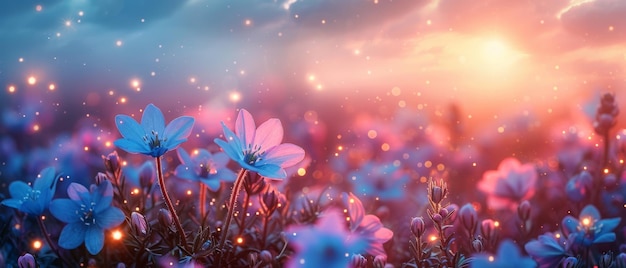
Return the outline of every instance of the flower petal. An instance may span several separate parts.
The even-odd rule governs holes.
[[[191,158],[187,152],[183,149],[182,148],[178,148],[176,151],[180,161],[183,165],[191,166],[193,162],[192,162]]]
[[[230,159],[228,155],[227,154],[222,152],[219,152],[212,155],[212,159],[216,169],[224,168],[228,163]]]
[[[198,180],[198,175],[194,172],[193,168],[185,165],[178,165],[175,170],[175,174],[178,178],[190,180],[194,181]]]
[[[271,164],[267,164],[260,166],[256,165],[252,166],[242,161],[239,161],[240,165],[244,168],[258,173],[262,176],[271,179],[285,179],[287,175],[285,170],[279,166]]]
[[[164,131],[163,137],[166,138],[166,143],[165,147],[171,150],[175,148],[183,142],[186,141],[192,130],[195,122],[194,118],[189,116],[182,116],[175,119],[168,124]]]
[[[601,231],[599,231],[605,233],[609,232],[612,232],[619,224],[621,220],[621,218],[611,218],[609,219],[605,219],[601,220],[598,222],[596,222],[595,227],[601,228]]]
[[[100,228],[105,229],[110,229],[118,226],[124,221],[125,217],[123,213],[119,208],[115,207],[108,207],[108,208],[96,214],[96,223]]]
[[[110,207],[113,197],[113,188],[111,182],[106,180],[97,186],[97,190],[92,193],[92,199],[95,204],[95,213],[98,213]]]
[[[0,202],[0,204],[13,208],[20,210],[23,203],[22,199],[5,199]]]
[[[78,201],[84,199],[89,193],[88,189],[84,186],[80,184],[72,182],[68,187],[67,190],[68,196],[69,196],[71,200]]]
[[[52,190],[54,193],[54,190],[56,186],[55,174],[55,170],[52,166],[47,168],[43,169],[38,176],[37,179],[35,179],[33,188],[42,192],[45,191],[43,190],[48,191]]]
[[[73,249],[79,246],[85,239],[85,235],[87,227],[85,226],[83,222],[77,222],[75,223],[71,223],[67,225],[63,228],[59,237],[59,241],[58,245],[65,249]]]
[[[345,193],[345,191],[342,195],[343,204],[347,207],[350,218],[350,227],[353,231],[359,226],[363,219],[365,214],[365,211],[362,203],[354,194],[350,193]]]
[[[591,205],[586,205],[580,213],[579,215],[579,219],[588,218],[590,218],[592,222],[595,220],[600,220],[601,218],[601,216],[598,210],[595,206]]]
[[[104,231],[96,226],[92,226],[86,229],[85,240],[85,245],[90,254],[95,255],[99,253],[102,249],[104,244]]]
[[[304,150],[300,147],[296,145],[288,143],[284,143],[277,146],[273,147],[266,152],[263,159],[258,164],[270,164],[277,165],[283,168],[289,167],[294,165],[303,160],[305,154]]]
[[[26,183],[20,180],[12,182],[9,186],[9,192],[10,194],[13,199],[22,199],[29,194],[32,190],[32,188]]]
[[[142,141],[133,140],[129,139],[119,139],[114,141],[114,145],[119,148],[129,153],[133,153],[150,154],[151,150],[148,144]]]
[[[564,217],[562,221],[562,224],[564,235],[568,236],[571,232],[572,233],[576,232],[580,222],[575,218],[569,215],[568,215]]]
[[[125,139],[142,141],[140,140],[146,135],[145,131],[137,121],[131,117],[127,115],[117,115],[115,118],[115,122],[119,132]]]
[[[49,204],[49,209],[52,215],[59,220],[66,223],[71,223],[80,222],[80,219],[78,213],[79,208],[79,204],[75,201],[68,199],[55,199]]]
[[[204,180],[199,180],[204,184],[210,189],[215,192],[216,192],[219,190],[220,186],[220,181],[217,179],[202,179]]]
[[[152,104],[148,104],[144,110],[141,121],[141,125],[143,128],[145,133],[152,133],[152,130],[160,135],[164,135],[165,125],[165,120],[163,114],[159,108]]]
[[[253,144],[262,150],[266,150],[278,145],[282,142],[283,136],[283,128],[279,119],[273,118],[263,123],[257,128],[252,144]]]
[[[253,143],[256,131],[256,125],[252,116],[247,110],[241,109],[236,120],[235,127],[235,132],[240,141],[243,144],[244,148]]]
[[[244,158],[243,151],[238,138],[234,136],[234,132],[231,137],[227,134],[227,130],[230,134],[232,132],[224,126],[224,130],[226,138],[228,142],[217,138],[213,140],[217,145],[221,147],[224,152],[232,159],[237,162],[241,162]]]

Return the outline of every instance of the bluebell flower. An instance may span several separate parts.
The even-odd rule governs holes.
[[[323,212],[315,225],[290,226],[286,232],[291,243],[295,248],[295,253],[288,261],[286,267],[310,267],[339,268],[348,267],[353,253],[364,251],[365,245],[361,238],[352,236],[345,226],[345,221],[341,213],[337,210],[330,209]]]
[[[273,118],[263,123],[257,128],[253,118],[249,112],[244,109],[241,109],[236,120],[234,133],[222,122],[223,130],[226,141],[219,139],[214,140],[224,151],[228,156],[239,164],[242,168],[256,172],[265,177],[276,179],[284,179],[287,175],[284,168],[297,164],[303,159],[305,154],[302,148],[293,144],[287,143],[281,144],[283,137],[283,128],[279,119]]]
[[[115,120],[118,129],[123,138],[117,140],[113,143],[118,147],[130,153],[140,153],[154,157],[158,157],[169,151],[178,147],[181,143],[185,142],[190,134],[194,124],[194,117],[186,116],[182,116],[175,119],[166,126],[164,117],[160,109],[152,104],[148,104],[144,110],[140,124],[134,119],[127,115],[116,115]]]
[[[598,210],[594,205],[586,205],[580,213],[578,219],[568,215],[562,220],[563,233],[575,244],[585,247],[589,247],[593,244],[600,243],[614,242],[616,238],[616,234],[612,231],[619,225],[621,218],[602,219]]]
[[[487,254],[479,254],[474,256],[474,260],[470,262],[470,268],[487,268],[491,267],[496,268],[532,268],[537,267],[537,263],[530,258],[522,256],[520,251],[516,244],[510,240],[506,239],[499,246],[498,251],[496,256],[491,256]]]
[[[35,180],[32,188],[26,183],[22,181],[14,181],[9,186],[9,191],[12,198],[3,200],[0,204],[17,209],[25,213],[38,216],[43,214],[43,213],[50,203],[55,193],[57,180],[56,180],[54,168],[49,167],[42,170]]]
[[[204,149],[200,149],[194,152],[191,156],[183,149],[179,148],[177,151],[179,158],[182,164],[177,167],[175,171],[177,177],[194,181],[199,181],[203,183],[212,190],[215,191],[219,190],[220,184],[221,181],[230,182],[234,181],[236,177],[235,173],[226,167],[230,159],[225,153],[221,152],[213,154]]]
[[[92,184],[90,192],[86,187],[76,183],[70,184],[67,191],[69,199],[56,199],[51,202],[50,207],[50,211],[54,217],[67,224],[62,230],[59,237],[59,246],[66,249],[74,249],[84,242],[87,249],[90,253],[94,255],[100,252],[104,244],[104,231],[118,226],[124,221],[125,217],[122,211],[118,208],[111,205],[113,197],[113,189],[110,181],[105,181],[97,186]]]
[[[525,244],[524,248],[529,255],[537,262],[540,268],[546,268],[557,267],[564,259],[570,255],[569,249],[570,245],[565,237],[559,233],[549,233],[549,232],[542,235],[539,235],[537,240],[533,240]]]
[[[409,179],[409,175],[400,170],[400,165],[394,165],[393,163],[379,164],[372,162],[367,162],[357,171],[352,172],[348,176],[349,180],[353,183],[355,195],[356,194],[360,196],[373,198],[375,197],[383,201],[402,200],[405,196],[405,186]]]

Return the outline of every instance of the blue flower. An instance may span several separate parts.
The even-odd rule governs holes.
[[[262,124],[257,129],[253,119],[250,113],[244,109],[241,109],[236,120],[234,133],[222,122],[224,134],[226,141],[219,139],[214,140],[224,151],[229,157],[241,165],[242,168],[256,172],[265,177],[277,179],[282,179],[286,178],[286,172],[284,168],[294,165],[299,162],[304,158],[304,150],[300,147],[292,144],[286,143],[281,144],[283,137],[283,129],[280,120],[275,118],[270,119]]]
[[[509,267],[512,268],[532,268],[537,267],[537,263],[532,259],[528,257],[523,257],[520,252],[519,248],[510,240],[504,240],[500,245],[498,249],[497,256],[490,258],[490,256],[486,254],[480,254],[476,256],[472,262],[470,262],[470,268],[476,267],[480,268],[484,267],[505,268]]]
[[[104,243],[104,231],[115,227],[119,225],[124,221],[125,217],[123,213],[119,208],[111,206],[113,195],[113,189],[110,181],[105,181],[98,185],[91,185],[91,191],[79,184],[73,183],[69,186],[67,191],[70,199],[56,199],[51,202],[50,207],[50,211],[54,217],[67,224],[60,233],[59,240],[59,246],[66,249],[74,249],[84,242],[87,249],[93,256],[102,250]]]
[[[56,190],[56,180],[54,168],[49,167],[42,170],[35,180],[32,188],[26,183],[22,181],[15,181],[10,184],[9,189],[12,198],[3,200],[0,204],[17,209],[25,213],[38,216],[42,214],[48,206]]]
[[[409,179],[408,174],[400,170],[400,166],[392,163],[381,164],[368,161],[357,171],[351,172],[348,176],[349,180],[353,182],[355,193],[363,197],[376,198],[383,201],[402,200],[405,196],[405,186]]]
[[[534,240],[526,243],[524,247],[527,252],[538,264],[540,268],[545,268],[556,267],[565,258],[570,255],[568,241],[559,233],[554,234],[552,233],[546,233],[543,235],[539,235],[537,240]]]
[[[578,219],[568,215],[562,221],[563,232],[574,244],[581,245],[584,247],[588,247],[593,244],[611,242],[615,241],[616,236],[613,231],[619,224],[622,218],[601,219],[600,213],[594,205],[586,205],[580,213]]]
[[[117,127],[123,138],[117,140],[113,143],[118,147],[130,153],[139,153],[155,157],[159,157],[168,151],[175,149],[182,143],[186,141],[191,132],[194,122],[193,117],[185,116],[178,117],[165,126],[165,121],[162,112],[152,104],[148,104],[144,110],[140,124],[134,119],[127,115],[117,115],[115,119]]]
[[[204,149],[200,149],[194,152],[191,157],[184,149],[179,148],[177,151],[179,158],[182,164],[176,168],[175,173],[177,177],[194,181],[199,181],[208,186],[211,190],[215,191],[219,190],[221,180],[222,181],[231,182],[235,180],[236,174],[232,171],[226,168],[229,158],[225,153],[221,152],[213,154]]]
[[[361,238],[354,238],[346,228],[344,219],[342,215],[338,210],[331,209],[324,212],[315,225],[309,225],[293,226],[288,229],[286,233],[290,234],[289,239],[294,246],[296,252],[288,261],[286,267],[311,267],[338,268],[348,267],[351,259],[350,256],[354,253],[363,251],[365,246]]]

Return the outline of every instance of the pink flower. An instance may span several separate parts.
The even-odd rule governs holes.
[[[373,256],[386,255],[383,244],[388,241],[393,237],[393,232],[389,229],[383,226],[380,220],[377,216],[369,214],[365,215],[365,210],[361,201],[352,193],[342,193],[342,197],[343,203],[347,210],[350,217],[349,226],[352,235],[360,238],[365,239],[366,247],[365,251]]]
[[[483,178],[478,184],[478,188],[489,195],[487,201],[489,208],[498,210],[505,209],[516,210],[518,202],[529,199],[535,194],[535,186],[538,176],[533,164],[522,164],[515,158],[506,158],[500,164],[497,170],[491,170],[484,173]]]

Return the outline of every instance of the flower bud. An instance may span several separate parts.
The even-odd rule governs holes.
[[[421,238],[423,235],[425,231],[425,223],[422,217],[413,217],[411,221],[410,229],[414,236],[418,238]]]
[[[149,189],[153,185],[156,178],[155,167],[152,161],[148,161],[143,164],[140,168],[139,173],[139,180],[140,186],[144,189]]]
[[[443,199],[443,190],[441,187],[437,186],[433,186],[431,189],[431,200],[432,202],[437,204],[441,202]]]
[[[113,174],[117,174],[121,171],[120,159],[117,153],[117,151],[114,151],[106,156],[102,156],[102,157],[104,161],[105,167],[107,171],[112,173]]]
[[[351,260],[351,266],[349,267],[356,268],[361,268],[366,267],[367,263],[367,261],[365,257],[360,254],[353,254]]]
[[[561,268],[572,268],[576,267],[578,263],[578,259],[575,257],[570,256],[570,257],[565,258],[562,262]]]
[[[496,228],[495,223],[492,219],[487,219],[482,221],[481,226],[481,233],[484,238],[488,241],[493,241],[496,237],[497,232]]]
[[[615,266],[618,267],[626,267],[626,253],[622,252],[615,257]]]
[[[484,246],[481,240],[477,238],[474,238],[472,242],[472,249],[473,249],[475,253],[479,253],[483,251],[484,250]]]
[[[246,176],[246,177],[243,184],[245,191],[250,195],[258,194],[266,188],[267,184],[265,180],[262,176],[255,172],[248,172],[248,176]]]
[[[269,264],[273,261],[273,257],[271,252],[267,250],[262,250],[259,255],[261,262],[265,264]]]
[[[34,258],[30,253],[27,253],[19,257],[18,258],[18,267],[21,268],[36,268],[37,266],[36,262]]]
[[[439,210],[439,214],[444,218],[446,218],[448,216],[449,212],[447,208],[442,208]]]
[[[124,263],[120,262],[116,265],[116,268],[126,268],[126,265]]]
[[[387,256],[383,255],[378,255],[374,258],[373,263],[373,267],[376,268],[384,268],[386,264],[387,260]]]
[[[132,222],[134,232],[136,236],[143,236],[147,235],[148,229],[148,225],[144,215],[141,214],[137,212],[132,212],[131,215],[131,224]]]
[[[601,268],[608,268],[612,266],[613,260],[612,252],[608,252],[610,253],[606,253],[601,256],[600,259],[598,267]]]
[[[90,258],[87,263],[87,267],[90,268],[96,268],[97,266],[97,262],[94,258]]]
[[[459,216],[461,223],[465,229],[469,232],[470,236],[474,234],[477,226],[478,217],[476,211],[472,205],[468,203],[463,206],[459,211]]]
[[[435,223],[439,225],[442,224],[443,220],[442,214],[441,216],[439,213],[436,213],[432,215],[431,218]]]
[[[518,209],[517,210],[518,216],[523,222],[527,221],[530,217],[531,209],[531,205],[529,201],[528,200],[524,200],[518,205]]]
[[[97,185],[99,185],[105,181],[108,180],[108,176],[104,173],[100,172],[99,171],[95,177],[96,186]]]
[[[278,199],[276,191],[274,189],[270,189],[268,188],[262,195],[261,199],[263,207],[268,215],[273,213],[277,207],[278,205]]]
[[[158,215],[157,217],[160,224],[166,227],[170,227],[172,225],[173,221],[173,219],[171,213],[166,209],[163,208],[159,209]]]

